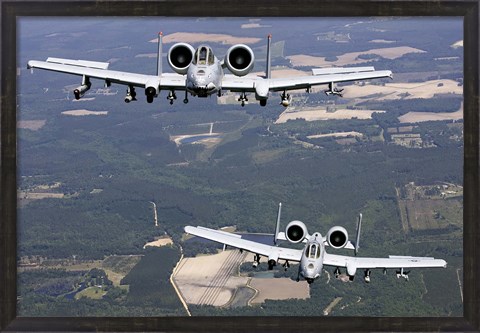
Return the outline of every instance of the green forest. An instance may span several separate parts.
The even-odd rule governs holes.
[[[131,317],[185,315],[185,312],[169,280],[173,268],[179,259],[180,253],[177,248],[169,247],[161,248],[148,248],[140,261],[121,282],[121,287],[113,286],[103,270],[95,269],[88,271],[68,271],[64,269],[46,269],[26,271],[19,274],[19,313],[23,316],[64,316],[83,317],[94,316],[98,317],[109,316]],[[86,287],[99,285],[105,293],[100,299],[93,299],[89,297],[74,298],[74,294]]]
[[[346,147],[333,141],[317,140],[322,149],[310,149],[294,143],[310,134],[333,130],[371,132],[380,122],[353,120],[345,122],[334,121],[309,123],[300,120],[272,126],[269,114],[248,115],[243,111],[229,111],[242,130],[232,130],[232,138],[212,151],[208,160],[189,160],[188,167],[174,166],[179,161],[186,162],[183,154],[166,141],[164,146],[150,147],[149,151],[163,156],[152,162],[143,149],[127,149],[106,126],[100,130],[79,130],[72,136],[73,128],[85,127],[74,120],[64,121],[55,134],[68,133],[68,137],[45,144],[28,137],[22,147],[44,145],[44,154],[40,149],[34,164],[24,169],[37,176],[21,178],[23,188],[55,182],[61,182],[60,190],[71,194],[70,198],[37,200],[26,203],[21,209],[19,256],[37,255],[52,258],[102,259],[106,256],[139,254],[146,256],[121,282],[129,286],[129,291],[113,287],[100,301],[81,298],[68,307],[68,315],[119,315],[132,313],[136,315],[185,314],[167,279],[179,256],[178,250],[162,255],[146,252],[142,246],[164,232],[180,244],[184,225],[199,225],[215,228],[234,224],[240,232],[273,232],[278,201],[284,203],[282,223],[295,219],[303,220],[309,229],[322,232],[334,225],[343,225],[353,234],[357,213],[363,212],[362,255],[373,256],[383,253],[400,253],[445,258],[452,268],[444,279],[449,284],[456,282],[455,268],[461,267],[462,245],[454,229],[439,238],[431,231],[403,234],[395,189],[411,182],[428,185],[440,182],[462,183],[462,144],[451,139],[445,123],[433,122],[419,125],[416,130],[439,143],[436,148],[411,149],[383,142],[365,139]],[[360,279],[352,286],[336,283],[330,289],[320,282],[311,286],[311,299],[304,301],[267,301],[260,309],[250,308],[221,309],[191,306],[193,315],[280,315],[308,311],[309,315],[321,315],[317,312],[337,294],[341,294],[346,305],[362,298],[363,307],[347,307],[336,315],[354,315],[365,311],[373,315],[440,315],[461,313],[461,303],[439,302],[439,297],[431,297],[417,303],[397,302],[401,295],[415,295],[421,279],[433,284],[442,274],[412,273],[411,281],[399,288],[395,277],[374,276],[376,295]],[[34,290],[19,302],[22,313],[30,315],[64,315],[66,299]],[[185,243],[185,253],[191,256],[197,253],[212,253],[218,246],[193,245]],[[52,169],[50,145],[57,146],[61,145],[62,168]],[[161,122],[146,115],[141,119],[135,119],[132,126],[162,127]],[[68,284],[81,277],[65,272],[62,281],[64,291],[68,293]],[[204,121],[205,113],[189,113],[190,124]],[[159,227],[153,226],[153,211],[150,200],[157,204]],[[377,286],[396,290],[393,295],[385,296]],[[93,135],[96,139],[81,146],[75,143]],[[165,280],[152,279],[159,274],[158,269],[164,270]],[[82,170],[82,176],[69,172],[69,164],[72,169]],[[127,144],[133,145],[139,139],[135,136]],[[176,127],[178,131],[191,125],[183,124]],[[198,147],[198,156],[206,149]],[[177,117],[185,119],[183,112]]]

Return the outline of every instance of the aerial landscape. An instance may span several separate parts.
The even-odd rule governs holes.
[[[22,316],[360,316],[454,317],[463,315],[463,23],[461,19],[400,17],[299,19],[281,18],[22,18],[18,24],[17,100],[18,104],[18,314]],[[83,77],[27,68],[27,61],[53,57],[110,63],[111,70],[154,75],[157,69],[157,32],[163,31],[163,72],[173,72],[165,57],[173,43],[208,44],[220,60],[234,44],[247,44],[255,54],[253,77],[266,72],[267,36],[271,34],[271,78],[309,76],[315,68],[374,66],[377,71],[392,71],[394,77],[339,83],[342,95],[327,95],[328,85],[290,91],[291,100],[286,108],[280,91],[271,91],[266,106],[260,106],[252,92],[243,107],[238,92],[223,92],[223,96],[193,97],[184,105],[182,91],[177,101],[169,100],[168,91],[161,91],[151,104],[142,89],[137,88],[137,102],[124,103],[126,86],[92,79],[91,88],[78,100],[74,93]],[[254,269],[254,255],[186,234],[184,226],[199,226],[267,238],[274,232],[278,202],[283,202],[281,230],[292,220],[302,220],[310,230],[324,231],[341,224],[353,238],[359,212],[363,217],[360,257],[385,257],[392,255],[439,258],[449,263],[445,269],[412,268],[408,280],[397,278],[395,270],[372,270],[370,283],[365,283],[361,271],[353,281],[325,266],[317,282],[297,281],[298,265],[269,267],[264,257]],[[331,254],[352,255],[350,250],[327,250]]]

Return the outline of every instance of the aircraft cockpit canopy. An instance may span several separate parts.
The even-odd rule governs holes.
[[[213,52],[211,48],[207,46],[201,46],[197,48],[197,49],[194,56],[193,63],[196,65],[210,65],[214,64],[214,56]]]
[[[320,247],[319,245],[315,243],[311,243],[306,249],[305,255],[310,259],[318,259],[320,256]]]

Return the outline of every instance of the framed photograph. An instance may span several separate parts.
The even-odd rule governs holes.
[[[53,3],[3,2],[2,7],[1,153],[0,326],[4,331],[199,331],[319,331],[401,331],[480,330],[477,277],[479,159],[478,2],[366,2],[360,1],[275,3],[191,2],[59,2]]]

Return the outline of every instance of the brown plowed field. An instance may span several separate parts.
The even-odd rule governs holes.
[[[186,302],[191,304],[221,306],[227,304],[233,295],[236,288],[246,285],[248,278],[236,276],[239,264],[244,260],[246,253],[241,253],[237,250],[229,250],[213,255],[203,256],[192,258],[185,258],[180,262],[178,270],[174,277],[176,283]]]

